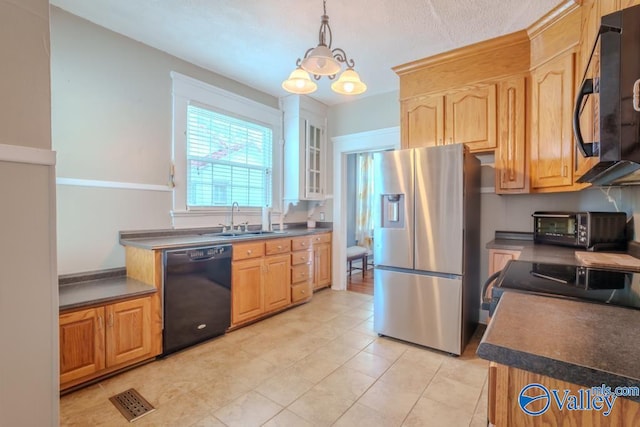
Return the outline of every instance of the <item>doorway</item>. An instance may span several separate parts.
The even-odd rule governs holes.
[[[334,156],[333,180],[334,199],[333,208],[333,225],[332,264],[334,266],[332,276],[332,288],[338,290],[347,290],[347,230],[348,222],[347,211],[348,207],[347,190],[347,166],[349,154],[370,152],[396,149],[400,149],[400,131],[398,126],[371,131],[335,137],[331,138],[334,144]]]

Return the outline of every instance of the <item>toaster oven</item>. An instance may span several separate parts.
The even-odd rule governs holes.
[[[562,212],[541,211],[533,213],[534,223],[534,242],[539,243],[553,244],[583,248],[590,251],[607,250],[625,250],[627,245],[626,226],[626,214],[622,212]]]

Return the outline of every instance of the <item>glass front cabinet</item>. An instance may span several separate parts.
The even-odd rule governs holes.
[[[318,126],[309,120],[305,120],[305,176],[305,186],[304,191],[306,200],[315,200],[324,199],[324,184],[323,180],[324,176],[323,170],[324,170],[323,164],[325,160],[324,149],[325,144],[324,139],[324,131],[323,127]]]
[[[282,99],[282,105],[284,117],[284,198],[285,202],[296,204],[301,200],[324,200],[326,196],[327,138],[326,133],[326,106],[308,97],[299,95],[290,95]]]

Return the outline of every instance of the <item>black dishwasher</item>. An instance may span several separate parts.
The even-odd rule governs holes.
[[[163,356],[214,337],[224,334],[230,325],[231,313],[231,266],[232,244],[192,249],[170,250],[164,251],[164,278],[163,301],[164,310],[163,325]]]

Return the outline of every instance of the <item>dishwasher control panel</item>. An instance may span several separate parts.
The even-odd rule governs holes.
[[[220,245],[222,246],[209,247],[196,249],[192,249],[187,251],[188,257],[191,259],[200,259],[205,258],[218,257],[224,255],[230,256],[232,247],[231,245]]]

